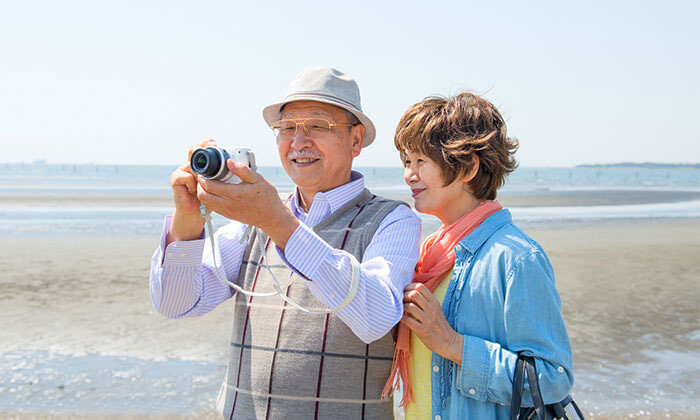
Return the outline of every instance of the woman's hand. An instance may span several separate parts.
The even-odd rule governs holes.
[[[440,304],[425,285],[421,283],[411,283],[404,289],[404,314],[402,321],[431,351],[440,355],[461,365],[463,344],[464,337],[453,329],[446,320]]]

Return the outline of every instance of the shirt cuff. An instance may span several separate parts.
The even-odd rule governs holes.
[[[166,240],[172,221],[172,216],[166,216],[164,223],[164,228],[161,236],[160,249],[162,254],[164,254],[163,265],[181,265],[200,264],[205,243],[205,234],[203,229],[199,239],[187,241],[175,241],[166,246]]]
[[[490,355],[492,351],[497,350],[492,348],[494,344],[480,338],[468,335],[464,335],[464,341],[461,367],[458,367],[458,373],[457,388],[464,396],[481,401],[486,401],[487,396],[489,373],[489,365]]]
[[[309,227],[301,223],[288,240],[284,252],[280,251],[280,255],[288,264],[292,269],[308,279],[313,279],[318,269],[325,260],[332,253],[333,248],[328,244]]]

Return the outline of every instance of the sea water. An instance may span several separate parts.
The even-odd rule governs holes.
[[[114,165],[24,164],[0,164],[0,234],[51,235],[75,234],[82,235],[130,235],[157,235],[161,229],[163,217],[173,211],[169,179],[173,166]],[[700,168],[593,168],[587,167],[565,168],[523,168],[518,169],[508,177],[502,193],[522,196],[546,194],[550,195],[632,190],[652,194],[656,191],[673,191],[700,192]],[[587,222],[599,220],[634,218],[676,218],[700,216],[700,204],[697,199],[681,203],[627,204],[596,206],[571,206],[511,208],[515,222],[523,226],[568,222]],[[377,194],[399,197],[411,202],[410,191],[403,181],[403,168],[366,167],[356,169],[364,175],[366,187]],[[274,185],[281,194],[289,194],[293,189],[293,183],[281,167],[260,167],[259,172]],[[433,230],[440,224],[433,216],[421,215],[426,229]],[[224,218],[214,215],[214,222],[217,227],[227,222]],[[129,204],[120,203],[118,198],[128,198]]]
[[[157,191],[164,192],[169,190],[169,176],[176,166],[160,165],[125,165],[0,163],[0,191],[26,192],[78,192],[89,193],[99,191],[146,193]],[[509,176],[503,192],[524,192],[541,189],[560,189],[583,188],[590,189],[651,188],[700,189],[700,168],[695,166],[683,167],[660,167],[520,167]],[[408,191],[403,179],[403,169],[399,167],[359,167],[354,169],[364,174],[366,184],[374,190],[381,191],[385,194],[404,194]],[[292,191],[293,184],[282,167],[261,167],[257,170],[282,192]]]

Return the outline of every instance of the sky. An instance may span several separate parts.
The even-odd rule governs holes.
[[[353,76],[360,86],[363,110],[377,126],[377,140],[356,159],[355,166],[400,166],[399,156],[393,145],[393,131],[406,108],[430,95],[449,95],[468,90],[482,95],[497,106],[506,119],[509,134],[521,142],[516,157],[522,166],[570,166],[587,163],[641,162],[700,163],[700,1],[513,2],[461,1],[244,2],[224,1],[0,1],[0,162],[31,162],[42,158],[50,163],[151,164],[177,165],[185,161],[188,146],[211,137],[223,146],[252,148],[260,165],[279,165],[273,134],[261,117],[262,108],[283,98],[290,80],[306,66],[327,64]]]

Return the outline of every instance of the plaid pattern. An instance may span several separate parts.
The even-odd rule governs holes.
[[[240,294],[235,296],[236,307],[227,378],[221,390],[217,404],[225,419],[393,419],[392,402],[379,399],[392,363],[394,343],[390,334],[368,345],[363,342],[335,315],[310,315],[292,308],[278,296],[266,297],[251,297]],[[366,190],[315,226],[314,231],[333,247],[346,250],[362,261],[363,253],[380,223],[400,202],[374,196]],[[258,292],[272,290],[270,275],[260,264],[264,259],[258,247],[261,241],[265,246],[265,258],[281,285],[291,281],[284,291],[295,301],[305,307],[322,309],[323,305],[311,294],[303,279],[286,266],[265,233],[252,237],[246,250],[238,281],[247,289]]]

